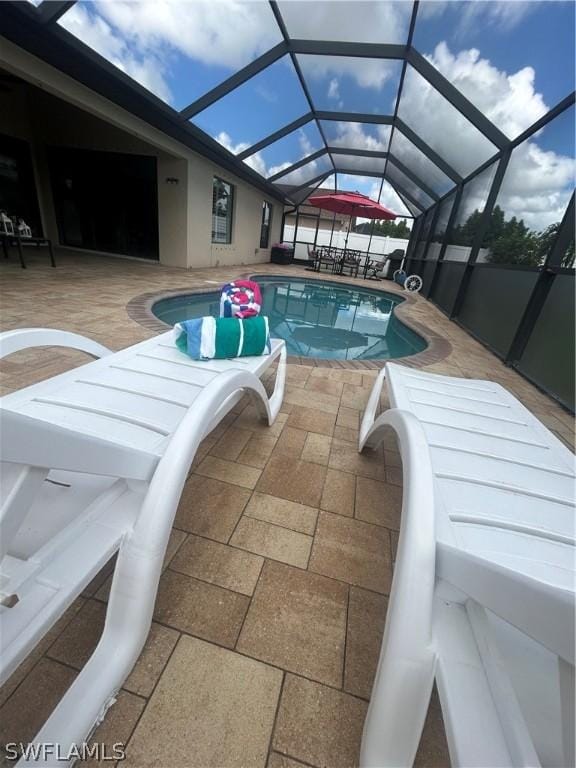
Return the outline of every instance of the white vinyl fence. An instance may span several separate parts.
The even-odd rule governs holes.
[[[348,248],[366,253],[370,244],[370,256],[386,255],[397,249],[406,251],[410,240],[406,239],[393,238],[386,236],[373,236],[371,242],[369,235],[350,232],[348,240]],[[298,226],[298,241],[295,245],[295,259],[304,259],[308,257],[308,247],[313,248],[316,231],[315,227],[306,227]],[[334,231],[330,240],[331,234],[330,230],[318,229],[316,245],[331,245],[335,247],[344,248],[346,237],[346,231]],[[292,243],[294,238],[294,225],[284,225],[283,242]]]
[[[451,245],[449,244],[446,249],[444,257],[445,261],[452,261],[467,262],[470,256],[472,249],[470,246]],[[432,243],[428,253],[428,258],[437,258],[441,248],[441,243]],[[481,248],[478,253],[477,262],[480,263],[484,263],[488,261],[489,248]]]

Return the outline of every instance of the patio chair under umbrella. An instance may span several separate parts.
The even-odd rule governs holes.
[[[356,192],[343,192],[341,193],[314,196],[309,198],[308,203],[313,206],[322,209],[350,216],[350,219],[346,236],[344,249],[346,253],[352,218],[357,216],[370,219],[381,219],[392,220],[396,218],[396,214],[363,194]]]

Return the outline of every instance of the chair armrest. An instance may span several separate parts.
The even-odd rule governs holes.
[[[24,349],[45,346],[57,346],[70,348],[82,351],[95,358],[100,358],[112,354],[112,351],[100,344],[86,337],[70,332],[47,328],[29,328],[10,331],[0,334],[0,359]]]

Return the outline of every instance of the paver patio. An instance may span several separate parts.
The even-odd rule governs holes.
[[[376,372],[297,364],[288,366],[286,398],[277,422],[270,430],[258,422],[250,406],[241,402],[203,443],[184,490],[160,584],[153,627],[143,654],[93,740],[127,743],[127,766],[171,767],[244,765],[277,768],[354,766],[357,762],[360,738],[381,639],[399,527],[401,500],[401,462],[392,440],[380,452],[358,456],[355,443],[360,417]],[[245,266],[188,272],[146,263],[59,251],[57,270],[32,257],[26,271],[12,262],[1,263],[1,330],[29,326],[50,326],[85,334],[116,350],[148,337],[152,332],[128,317],[125,304],[137,294],[178,289],[209,289],[251,269]],[[103,623],[110,568],[101,573],[0,691],[0,741],[28,741],[85,662],[96,643]],[[449,354],[426,369],[448,374],[491,379],[505,386],[573,449],[573,419],[568,413],[514,372],[421,297],[405,312],[450,343]],[[66,350],[46,349],[20,353],[0,363],[0,389],[5,394],[86,361],[82,355]],[[434,696],[417,760],[419,766],[449,766],[439,706]],[[310,275],[297,267],[258,265],[253,272]],[[379,287],[396,290],[388,281]]]

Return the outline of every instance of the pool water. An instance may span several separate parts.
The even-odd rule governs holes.
[[[427,345],[424,339],[401,322],[394,314],[394,308],[404,300],[393,294],[367,289],[359,289],[327,281],[255,276],[262,290],[263,301],[262,314],[268,316],[271,336],[286,340],[288,354],[306,357],[352,360],[391,359],[412,355],[424,350]],[[170,325],[187,319],[209,315],[218,317],[220,290],[210,293],[185,295],[160,300],[153,305],[152,310],[155,316]]]

